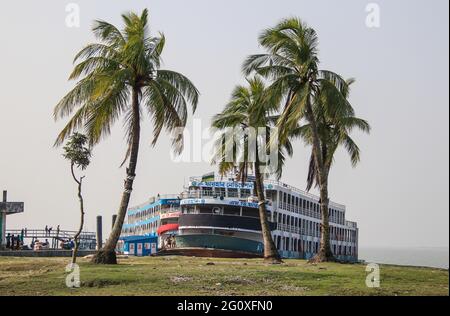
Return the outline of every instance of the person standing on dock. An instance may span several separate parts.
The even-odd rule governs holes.
[[[11,235],[9,232],[6,237],[6,247],[7,249],[11,248]]]
[[[45,229],[45,236],[48,236],[48,227],[46,224]]]
[[[17,239],[16,250],[21,250],[21,236],[19,235],[18,234]]]
[[[58,223],[56,230],[56,236],[58,239],[60,231],[60,226]]]

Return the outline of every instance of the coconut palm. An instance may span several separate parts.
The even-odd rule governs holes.
[[[357,165],[360,160],[360,150],[358,146],[349,134],[356,128],[363,132],[370,133],[370,126],[368,122],[361,118],[355,117],[353,113],[334,112],[334,90],[330,91],[332,93],[328,94],[326,88],[322,88],[320,92],[321,98],[317,102],[322,103],[317,107],[316,116],[315,114],[320,141],[320,149],[323,158],[325,179],[321,186],[325,186],[325,192],[327,192],[329,175],[334,159],[334,154],[339,147],[343,146],[348,153],[353,167]],[[309,191],[313,186],[320,187],[319,168],[317,168],[316,161],[312,151],[310,160],[307,181],[307,190]],[[290,133],[290,139],[301,138],[309,145],[313,145],[313,138],[311,124],[307,123],[302,126],[295,129]],[[329,227],[323,228],[328,223],[322,223],[322,232],[329,230]],[[347,98],[349,90],[347,87],[342,95]],[[327,250],[322,242],[320,251],[324,252]],[[329,237],[322,236],[325,240],[329,240]],[[317,256],[311,261],[318,261]],[[347,85],[354,81],[350,80]]]
[[[328,207],[329,203],[328,190],[328,174],[326,166],[326,155],[321,151],[322,143],[317,115],[322,111],[317,110],[324,104],[320,100],[326,96],[333,96],[333,112],[338,116],[350,115],[354,112],[345,95],[348,85],[340,76],[333,72],[319,69],[318,46],[318,39],[315,31],[297,18],[291,18],[282,21],[277,25],[262,32],[259,38],[260,45],[266,49],[268,53],[249,56],[244,63],[243,70],[246,75],[254,71],[266,78],[272,80],[272,84],[268,88],[273,98],[278,99],[283,98],[283,107],[277,125],[279,129],[279,139],[282,143],[288,140],[293,130],[305,119],[308,123],[310,128],[313,157],[316,171],[316,179],[319,186],[322,222],[321,237],[321,247],[313,261],[331,261],[335,260],[331,250],[330,241]]]
[[[273,115],[277,109],[276,104],[269,101],[263,81],[257,77],[247,81],[249,86],[237,86],[232,93],[231,101],[227,104],[222,112],[214,117],[211,125],[224,133],[217,140],[214,162],[219,164],[219,171],[222,175],[237,168],[238,181],[246,181],[249,169],[253,169],[255,176],[255,188],[259,203],[259,214],[264,245],[264,257],[266,261],[273,263],[280,263],[281,259],[273,241],[267,215],[266,200],[264,190],[264,174],[273,173],[279,178],[282,172],[282,168],[286,155],[292,155],[292,148],[289,141],[285,142],[284,146],[275,148],[275,152],[277,163],[275,167],[270,167],[270,161],[262,162],[261,154],[265,154],[271,149],[265,145],[274,133],[273,128],[279,116]],[[255,132],[261,127],[264,131],[267,139],[261,139],[261,134],[252,149],[248,128],[253,128]],[[242,133],[243,137],[228,137],[230,132],[240,130],[247,132]],[[227,152],[227,148],[231,148],[231,152]]]
[[[127,148],[125,158],[122,165],[128,161],[122,197],[114,227],[105,245],[92,260],[97,263],[116,263],[115,249],[120,236],[124,219],[129,202],[138,158],[141,122],[145,110],[151,119],[154,127],[152,145],[155,145],[163,129],[177,134],[173,139],[173,148],[178,154],[182,149],[182,137],[179,128],[184,128],[188,114],[188,104],[195,111],[199,95],[198,91],[188,78],[177,72],[160,69],[162,54],[166,38],[161,33],[156,37],[151,36],[148,25],[148,12],[146,8],[140,16],[134,13],[128,13],[121,16],[125,25],[122,31],[106,21],[96,21],[93,30],[98,42],[88,45],[77,54],[74,61],[76,65],[69,78],[73,80],[79,80],[76,85],[57,105],[54,110],[55,120],[70,116],[69,121],[58,136],[55,145],[59,145],[73,132],[82,128],[89,140],[90,145],[94,145],[110,134],[112,125],[123,116],[126,133]]]

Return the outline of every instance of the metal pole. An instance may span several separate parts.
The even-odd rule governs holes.
[[[3,190],[3,202],[6,203],[7,201],[7,190]]]
[[[102,247],[103,242],[102,239],[102,216],[97,216],[96,220],[97,226],[97,232],[96,230],[97,236],[96,235],[97,244],[97,250],[100,250]]]

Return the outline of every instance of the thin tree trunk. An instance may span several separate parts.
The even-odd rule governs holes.
[[[309,262],[317,262],[336,261],[336,258],[332,254],[330,242],[329,219],[328,207],[329,203],[328,192],[328,173],[324,164],[324,157],[322,156],[321,145],[317,124],[312,108],[311,104],[308,100],[306,107],[306,116],[311,125],[313,144],[313,154],[316,166],[318,168],[317,172],[318,176],[320,191],[320,204],[322,220],[321,225],[321,238],[319,251]]]
[[[74,170],[74,166],[72,162],[71,169],[72,175],[74,179],[78,186],[78,195],[80,207],[80,223],[79,228],[77,232],[74,237],[74,248],[72,254],[72,264],[75,264],[78,252],[79,246],[79,237],[81,234],[84,224],[84,214],[85,216],[84,207],[84,202],[82,194],[82,182],[84,177],[82,177],[78,180],[75,175]]]
[[[258,198],[259,203],[258,204],[259,214],[261,225],[261,230],[263,239],[264,247],[264,257],[265,261],[275,264],[283,263],[274,243],[269,225],[269,222],[267,216],[266,201],[264,192],[263,179],[262,175],[260,171],[260,164],[258,154],[256,151],[256,160],[254,164],[255,174],[255,187]]]
[[[126,170],[127,176],[124,182],[124,189],[120,205],[115,223],[110,235],[104,247],[97,252],[92,261],[98,264],[117,264],[117,260],[115,250],[122,231],[122,228],[127,211],[135,177],[135,173],[137,164],[140,138],[140,117],[139,100],[140,92],[138,88],[133,88],[132,97],[132,141],[128,167]]]

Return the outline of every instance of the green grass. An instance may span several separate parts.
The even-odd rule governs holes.
[[[267,265],[260,259],[229,259],[201,258],[171,256],[121,259],[120,264],[113,266],[101,266],[92,264],[84,259],[79,259],[82,287],[75,289],[70,289],[65,286],[67,258],[20,258],[0,257],[0,295],[218,295],[393,295],[448,295],[448,285],[449,279],[448,270],[428,268],[380,265],[381,284],[379,288],[368,288],[365,284],[366,275],[365,266],[360,264],[345,264],[331,263],[312,265],[303,260],[287,260],[281,265]]]

